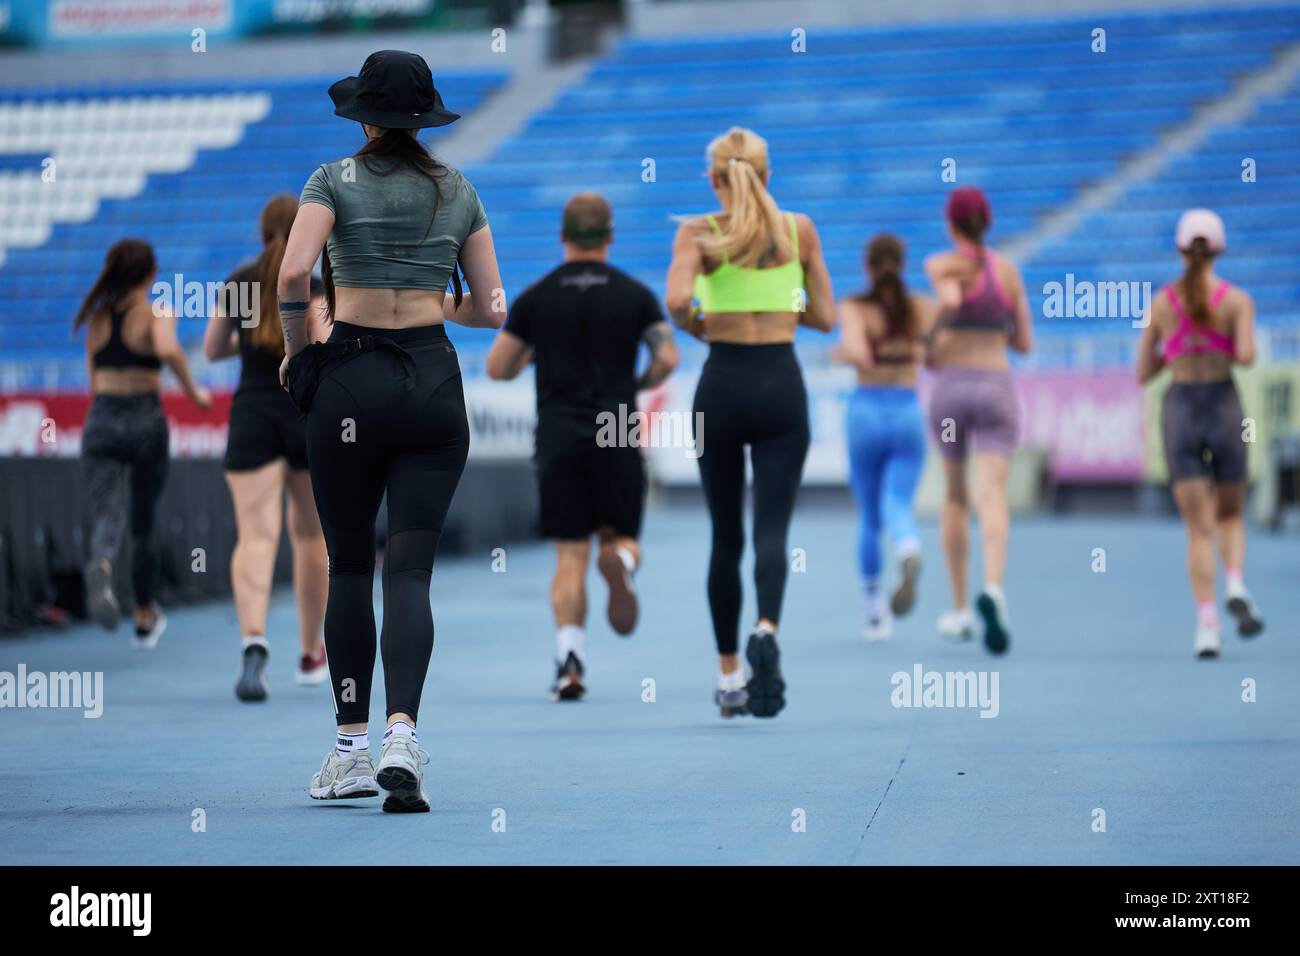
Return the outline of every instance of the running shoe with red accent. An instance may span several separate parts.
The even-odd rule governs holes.
[[[325,647],[323,642],[313,656],[301,655],[295,677],[296,684],[304,685],[316,685],[324,682],[328,676],[328,671]]]

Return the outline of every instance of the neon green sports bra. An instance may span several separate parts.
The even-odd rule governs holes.
[[[804,292],[804,273],[798,250],[797,224],[793,214],[785,213],[790,225],[794,256],[787,262],[771,268],[750,268],[737,266],[726,260],[712,273],[695,275],[694,292],[703,313],[770,312],[802,312]],[[706,219],[716,233],[722,234],[714,216],[710,215]]]

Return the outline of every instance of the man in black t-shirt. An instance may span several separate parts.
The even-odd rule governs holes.
[[[593,533],[600,543],[597,566],[610,588],[608,617],[618,634],[629,635],[636,625],[637,603],[631,579],[640,561],[638,541],[646,486],[640,448],[623,430],[636,411],[636,392],[659,385],[675,368],[678,358],[670,328],[652,291],[606,261],[613,222],[609,202],[595,193],[581,193],[565,204],[563,223],[564,262],[516,298],[486,361],[489,377],[512,379],[534,362],[538,413],[536,451],[543,533],[557,541],[557,567],[551,594],[557,629],[557,679],[551,691],[557,700],[578,700],[584,694],[583,673],[586,599],[584,585]],[[651,363],[638,379],[635,369],[641,343],[651,350]]]

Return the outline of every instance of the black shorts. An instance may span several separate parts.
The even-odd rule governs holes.
[[[619,536],[637,538],[640,532],[646,486],[642,453],[639,447],[600,447],[596,444],[594,427],[588,423],[585,427],[541,416],[537,427],[536,461],[539,485],[542,532],[545,537],[563,540],[585,539],[600,529],[610,528]]]
[[[1172,482],[1189,479],[1210,478],[1217,482],[1232,483],[1245,481],[1247,473],[1247,444],[1243,436],[1243,413],[1234,382],[1229,379],[1211,383],[1175,383],[1169,386],[1162,400],[1162,434],[1168,471]]]
[[[283,389],[238,390],[232,401],[229,424],[228,441],[224,464],[227,471],[246,471],[259,468],[279,458],[286,459],[291,470],[307,470],[306,423]]]

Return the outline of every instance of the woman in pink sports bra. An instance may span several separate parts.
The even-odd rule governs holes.
[[[1185,263],[1184,275],[1156,296],[1139,345],[1138,378],[1144,385],[1167,366],[1173,379],[1162,400],[1162,436],[1174,497],[1188,530],[1188,567],[1196,609],[1195,653],[1202,658],[1216,658],[1221,650],[1220,624],[1214,600],[1215,574],[1215,536],[1225,571],[1227,608],[1236,620],[1241,637],[1252,637],[1264,629],[1262,620],[1243,582],[1245,535],[1242,515],[1246,489],[1247,465],[1243,412],[1231,373],[1232,364],[1250,365],[1255,359],[1253,299],[1247,293],[1216,276],[1213,261],[1227,247],[1223,221],[1209,209],[1191,209],[1183,214],[1176,229],[1176,244]]]
[[[938,301],[939,313],[929,344],[927,364],[936,371],[927,414],[944,464],[947,491],[940,524],[953,596],[953,608],[938,619],[939,634],[958,641],[972,637],[975,616],[968,603],[967,565],[970,509],[965,465],[973,438],[975,467],[975,505],[981,530],[985,584],[975,604],[984,624],[984,644],[991,653],[1005,653],[1009,643],[1003,587],[1009,531],[1007,488],[1011,456],[1018,439],[1018,399],[1010,373],[1008,348],[1026,355],[1032,348],[1031,315],[1017,266],[984,245],[984,234],[993,222],[988,200],[978,188],[962,187],[949,194],[945,216],[954,248],[928,257],[924,266]]]

